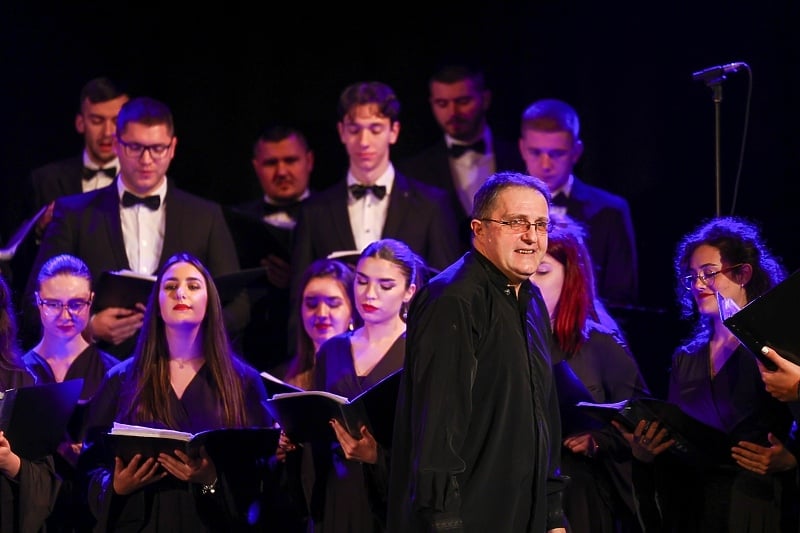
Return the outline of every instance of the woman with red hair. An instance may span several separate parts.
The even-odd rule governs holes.
[[[583,230],[577,223],[565,216],[552,218],[555,227],[549,236],[547,252],[531,280],[541,290],[551,320],[554,341],[551,350],[562,415],[562,473],[571,479],[565,492],[564,507],[572,532],[632,532],[639,531],[632,493],[630,449],[613,426],[602,427],[582,421],[573,408],[576,400],[582,399],[598,403],[613,403],[636,396],[648,396],[649,392],[636,361],[627,346],[617,325],[596,297],[591,259],[583,240]]]

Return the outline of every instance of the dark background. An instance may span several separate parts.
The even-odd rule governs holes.
[[[311,184],[318,189],[344,177],[347,159],[335,133],[335,108],[339,91],[353,81],[377,79],[394,87],[403,105],[401,136],[393,152],[398,157],[418,150],[439,136],[427,102],[427,76],[440,55],[455,50],[469,53],[485,63],[494,98],[490,119],[495,135],[517,138],[520,113],[531,101],[555,96],[574,104],[581,117],[585,154],[576,173],[587,181],[625,196],[631,204],[640,256],[643,317],[659,324],[634,343],[639,359],[661,365],[680,335],[673,300],[671,257],[679,236],[716,212],[714,149],[715,112],[711,90],[690,73],[715,65],[744,60],[753,71],[733,73],[722,83],[721,122],[721,213],[746,216],[762,223],[769,244],[792,271],[800,267],[797,208],[800,99],[794,97],[800,88],[797,2],[700,2],[688,8],[672,4],[601,2],[497,2],[479,9],[465,3],[385,4],[213,4],[208,7],[104,3],[0,5],[0,49],[3,73],[0,96],[4,129],[0,155],[0,178],[8,183],[24,179],[32,167],[80,152],[82,141],[72,127],[80,86],[91,77],[103,74],[126,81],[134,92],[165,100],[174,111],[179,144],[169,175],[183,188],[223,203],[238,202],[259,193],[249,164],[251,145],[261,125],[270,120],[291,120],[305,127],[318,158]],[[742,140],[749,107],[749,125],[743,154]],[[3,200],[8,210],[16,201],[8,195]]]

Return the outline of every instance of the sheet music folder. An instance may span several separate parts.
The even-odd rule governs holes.
[[[272,454],[277,447],[280,431],[274,428],[261,427],[227,428],[210,429],[193,434],[179,431],[114,423],[111,431],[103,436],[107,450],[106,454],[109,464],[113,464],[113,457],[119,456],[127,463],[135,454],[141,454],[144,458],[157,457],[159,453],[173,454],[176,449],[181,450],[192,456],[198,456],[201,445],[205,447],[208,454],[219,468],[224,464],[234,464],[243,458],[266,457]]]
[[[769,346],[785,359],[800,366],[800,323],[797,318],[798,303],[800,303],[800,270],[797,270],[783,281],[749,303],[736,312],[728,316],[724,315],[724,306],[720,305],[724,325],[739,339],[742,344],[768,368],[774,370],[775,364],[760,352],[762,347]]]
[[[21,457],[28,459],[36,459],[55,453],[58,445],[65,437],[68,423],[78,401],[83,385],[83,379],[74,379],[61,382],[21,387],[4,391],[0,400],[0,426],[11,444],[12,450]]]
[[[335,440],[335,434],[328,422],[332,418],[338,419],[348,430],[354,438],[360,438],[360,427],[365,424],[371,431],[377,442],[388,449],[391,445],[396,403],[402,369],[398,369],[381,380],[354,398],[350,399],[324,391],[313,390],[274,394],[265,404],[270,413],[280,424],[290,438],[295,442],[323,440]]]
[[[655,398],[639,397],[610,404],[603,404],[587,402],[578,402],[577,408],[583,410],[587,415],[596,417],[606,423],[617,421],[629,431],[633,431],[641,420],[658,421],[662,427],[668,429],[669,437],[675,439],[675,443],[669,450],[688,463],[700,465],[731,465],[730,449],[734,445],[727,434],[694,418],[686,413],[676,404]]]

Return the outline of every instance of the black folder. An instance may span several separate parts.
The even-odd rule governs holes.
[[[260,374],[263,380],[269,398],[276,394],[280,394],[292,392],[301,392],[303,389],[286,382],[263,370]]]
[[[775,370],[775,364],[761,353],[761,347],[768,346],[773,348],[779,355],[795,364],[800,365],[800,321],[798,321],[798,304],[800,300],[800,270],[797,270],[777,285],[729,316],[722,315],[724,325],[739,339],[741,343],[769,369]],[[724,313],[722,304],[719,312]]]
[[[143,458],[157,457],[159,453],[174,455],[175,449],[183,451],[190,456],[198,456],[200,447],[204,446],[208,454],[219,469],[228,464],[236,464],[247,458],[251,460],[255,457],[268,457],[273,454],[277,448],[280,430],[266,427],[211,429],[194,434],[183,432],[153,428],[132,426],[134,433],[114,433],[119,426],[115,425],[114,429],[104,436],[107,453],[106,459],[112,464],[113,457],[119,456],[127,464],[135,454],[141,454]]]
[[[95,295],[92,305],[92,312],[94,313],[110,307],[116,307],[134,309],[136,303],[147,304],[156,280],[155,276],[138,273],[128,270],[121,270],[117,271],[103,271],[93,285]]]
[[[224,215],[235,244],[241,266],[248,268],[257,266],[260,259],[269,255],[275,255],[288,262],[291,256],[288,246],[289,240],[284,241],[276,234],[281,231],[270,227],[267,223],[257,217],[230,206],[223,206]]]
[[[75,379],[57,383],[51,383],[6,390],[0,400],[0,427],[9,441],[14,452],[21,457],[31,460],[54,454],[60,442],[65,439],[68,423],[78,401],[83,385],[83,379]]]
[[[273,395],[265,404],[270,413],[279,423],[291,440],[297,443],[320,440],[336,440],[336,435],[328,422],[333,418],[339,420],[347,429],[354,438],[360,438],[360,427],[365,424],[377,441],[383,448],[390,448],[395,415],[395,410],[402,368],[390,374],[368,389],[352,399],[345,398],[325,391],[304,391]]]
[[[220,297],[222,304],[226,305],[236,298],[242,291],[246,292],[251,302],[255,301],[257,296],[261,294],[269,295],[275,290],[267,276],[267,270],[263,267],[253,267],[214,277],[214,282]]]
[[[668,430],[668,437],[675,439],[675,443],[669,450],[688,463],[699,466],[732,465],[731,448],[734,444],[725,432],[704,423],[687,414],[676,404],[655,398],[640,397],[609,404],[581,402],[576,405],[587,414],[608,423],[614,420],[618,422],[629,431],[633,431],[641,420],[658,421],[660,426]]]

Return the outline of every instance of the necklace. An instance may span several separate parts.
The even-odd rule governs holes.
[[[186,363],[188,363],[192,361],[197,360],[201,358],[201,356],[194,356],[196,357],[184,358],[186,359],[176,358],[171,358],[170,361],[171,362],[177,363],[179,369],[184,369]]]

